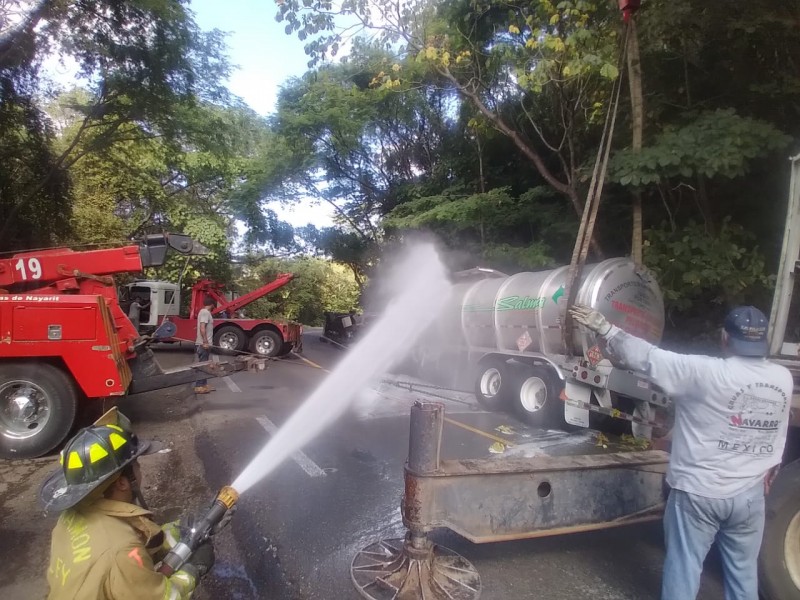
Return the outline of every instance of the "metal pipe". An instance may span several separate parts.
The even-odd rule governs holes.
[[[439,469],[441,443],[444,411],[444,404],[437,402],[425,402],[415,401],[411,409],[408,461],[408,469],[415,474],[433,473]]]

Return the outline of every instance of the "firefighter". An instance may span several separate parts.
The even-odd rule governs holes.
[[[697,596],[704,559],[715,539],[722,559],[726,600],[754,600],[758,598],[757,561],[763,533],[765,516],[765,496],[781,462],[787,433],[793,385],[792,375],[786,368],[768,361],[767,318],[755,307],[739,307],[727,314],[721,334],[721,344],[725,358],[679,354],[662,350],[610,324],[601,313],[585,306],[576,305],[569,310],[576,322],[597,333],[605,343],[605,350],[609,357],[627,367],[647,374],[672,397],[675,408],[675,421],[667,482],[671,488],[664,516],[666,552],[662,584],[662,599],[692,600]]]
[[[81,430],[68,442],[60,454],[60,466],[44,483],[40,495],[46,510],[61,511],[52,535],[50,563],[48,568],[49,600],[116,600],[126,598],[146,600],[173,600],[189,598],[201,577],[210,570],[214,562],[213,547],[208,542],[192,554],[187,563],[170,577],[158,573],[153,566],[178,540],[181,532],[175,522],[162,528],[153,522],[140,491],[141,474],[137,458],[155,451],[155,445],[137,438],[125,416],[112,409],[90,427]]]

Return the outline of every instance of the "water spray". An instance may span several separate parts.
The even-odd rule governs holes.
[[[233,508],[239,498],[238,492],[232,486],[226,486],[221,489],[204,515],[197,523],[193,523],[187,532],[163,559],[159,572],[167,576],[171,575],[182,567],[198,547],[219,531],[224,525],[223,520]]]
[[[432,245],[420,245],[406,250],[405,257],[391,270],[392,296],[382,313],[321,384],[299,407],[244,469],[232,484],[241,494],[268,475],[281,463],[327,427],[346,410],[358,393],[371,388],[375,379],[383,376],[399,357],[409,350],[433,323],[450,296],[451,288],[447,273]]]
[[[192,553],[226,524],[225,519],[238,500],[239,496],[265,477],[285,459],[309,441],[342,414],[359,391],[370,388],[375,378],[384,375],[402,352],[412,346],[432,324],[449,297],[451,288],[446,271],[433,247],[428,244],[409,249],[404,261],[392,270],[396,290],[391,301],[382,314],[339,364],[296,411],[244,469],[230,486],[223,487],[204,516],[192,526],[165,558],[159,570],[162,574],[171,575],[190,559]]]

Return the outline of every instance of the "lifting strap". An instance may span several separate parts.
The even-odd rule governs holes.
[[[592,238],[608,165],[623,78],[622,68],[626,61],[630,29],[629,23],[625,21],[623,39],[617,65],[619,75],[612,86],[611,101],[608,107],[602,135],[578,232],[570,263],[564,290],[565,302],[562,315],[562,341],[566,355],[575,355],[572,341],[572,320],[566,309],[575,303],[580,280]]]

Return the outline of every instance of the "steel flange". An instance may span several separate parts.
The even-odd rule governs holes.
[[[450,549],[434,544],[423,538],[412,543],[409,535],[405,540],[397,538],[384,540],[371,544],[357,553],[351,565],[351,578],[361,596],[373,600],[479,600],[481,588],[480,574],[469,561]]]

